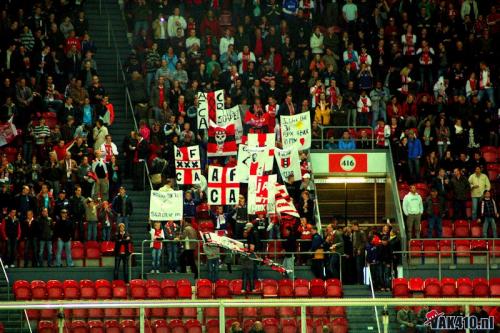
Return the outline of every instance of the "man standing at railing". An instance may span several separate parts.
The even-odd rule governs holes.
[[[423,202],[421,196],[416,192],[416,187],[413,183],[410,187],[410,192],[404,197],[403,202],[403,206],[402,208],[404,213],[407,217],[406,222],[406,227],[407,237],[409,241],[413,236],[413,228],[415,231],[415,237],[418,238],[420,237],[420,226],[421,216],[423,212]]]
[[[432,187],[430,196],[426,199],[426,211],[428,218],[429,228],[427,237],[432,239],[434,228],[436,231],[437,238],[441,238],[442,234],[442,218],[445,213],[445,202],[443,197],[438,196],[438,190]]]

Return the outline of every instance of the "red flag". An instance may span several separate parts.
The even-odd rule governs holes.
[[[215,125],[211,122],[208,132],[208,136],[207,155],[210,157],[221,156],[236,155],[238,149],[235,136],[235,128],[234,124],[230,124],[224,127]]]

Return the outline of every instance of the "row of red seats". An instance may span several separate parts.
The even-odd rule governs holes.
[[[465,220],[457,220],[453,222],[449,220],[442,220],[442,238],[482,238],[483,236],[482,229],[483,231],[483,224],[474,221],[470,223]],[[423,220],[421,223],[421,237],[426,238],[428,234],[429,224],[427,220]],[[437,237],[435,228],[433,232],[433,237]]]
[[[488,253],[490,257],[500,257],[500,240],[489,241],[482,239],[467,240],[467,239],[448,240],[444,239],[440,240],[414,240],[409,241],[410,258],[420,258],[425,263],[435,263],[435,262],[439,256],[443,259],[451,259],[453,251],[453,256],[465,260],[461,263],[468,263],[472,264],[477,263],[485,263],[486,255]]]
[[[440,280],[436,278],[430,278],[424,279],[417,277],[409,279],[401,278],[395,278],[392,282],[393,287],[392,292],[394,297],[411,297],[414,293],[422,294],[426,297],[500,297],[500,278],[493,278],[489,280],[482,278],[476,278],[472,280],[466,277],[456,279],[452,278],[443,278]]]

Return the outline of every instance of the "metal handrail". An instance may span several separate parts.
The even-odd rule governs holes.
[[[373,301],[375,298],[376,300],[375,294],[372,276],[371,271],[371,269],[369,265],[364,266],[366,267],[369,275],[370,287]],[[379,318],[377,306],[374,306],[375,317],[376,319],[377,329],[378,333],[381,333],[381,330]],[[365,252],[365,256],[366,258],[366,254]]]
[[[402,209],[401,202],[399,197],[399,193],[397,189],[397,179],[394,166],[392,150],[391,146],[389,144],[389,154],[386,154],[387,158],[387,167],[389,172],[387,174],[391,181],[391,186],[393,195],[392,196],[393,204],[395,209],[396,219],[399,227],[402,247],[402,250],[407,250],[407,246],[408,244],[407,240],[406,227]]]

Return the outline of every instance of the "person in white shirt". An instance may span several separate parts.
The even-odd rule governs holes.
[[[176,7],[172,16],[169,17],[167,25],[168,31],[168,36],[171,38],[177,37],[177,29],[180,28],[182,29],[182,36],[184,35],[184,31],[187,27],[187,23],[184,17],[180,16],[180,8]]]
[[[344,20],[349,24],[353,23],[357,20],[358,12],[357,5],[352,2],[354,1],[350,0],[347,0],[347,2],[342,8],[342,12]]]
[[[415,234],[416,238],[420,238],[420,228],[421,216],[423,212],[423,202],[421,197],[416,191],[416,186],[411,184],[410,188],[410,192],[404,197],[403,202],[403,206],[402,208],[404,213],[407,217],[406,222],[406,229],[408,241],[413,237],[413,229],[415,230]]]
[[[116,144],[112,142],[112,138],[110,134],[105,137],[105,142],[101,145],[100,149],[102,153],[102,157],[108,164],[111,160],[111,156],[117,156],[119,153]]]
[[[477,214],[478,210],[479,203],[481,200],[485,191],[489,191],[491,188],[491,184],[487,175],[481,172],[481,167],[477,166],[474,173],[470,176],[468,180],[471,187],[472,211],[472,220],[476,220],[478,216]]]
[[[201,46],[201,42],[199,38],[196,36],[196,32],[194,29],[190,29],[192,30],[189,30],[189,36],[186,40],[186,47],[189,52],[193,45],[198,45],[198,47]]]
[[[323,41],[324,37],[322,33],[321,32],[319,27],[316,27],[313,34],[311,36],[310,41],[310,45],[312,54],[322,54],[323,52],[324,46]]]
[[[234,45],[234,37],[231,36],[231,33],[229,29],[226,29],[225,31],[225,35],[220,39],[219,46],[219,51],[221,55],[227,52],[229,45]]]
[[[248,45],[245,45],[242,52],[239,52],[238,56],[239,68],[239,73],[241,74],[245,73],[248,69],[248,66],[250,62],[256,62],[256,58],[254,53],[250,50]]]
[[[480,65],[480,69],[479,90],[478,97],[481,102],[486,94],[488,98],[491,101],[493,109],[495,107],[494,92],[494,90],[493,85],[491,81],[490,70],[488,66],[487,66],[485,62],[481,62]]]
[[[167,45],[168,30],[168,26],[167,21],[164,16],[162,12],[158,16],[158,18],[153,21],[152,26],[154,40],[158,45],[161,52],[165,51],[165,49]]]

